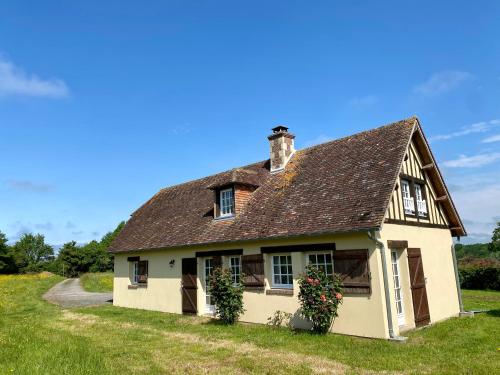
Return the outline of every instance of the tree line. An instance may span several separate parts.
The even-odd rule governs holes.
[[[61,247],[56,255],[53,247],[45,243],[45,235],[28,233],[22,235],[17,242],[12,245],[8,245],[8,240],[5,234],[0,231],[0,274],[6,274],[25,273],[47,271],[70,277],[74,277],[86,272],[104,272],[113,270],[113,256],[107,251],[109,246],[114,239],[120,232],[126,223],[122,221],[116,228],[116,229],[105,234],[99,242],[95,240],[83,245],[79,245],[74,241],[67,242]]]

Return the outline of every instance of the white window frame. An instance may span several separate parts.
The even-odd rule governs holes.
[[[325,274],[329,277],[333,276],[334,272],[334,264],[332,251],[321,251],[319,252],[312,252],[306,253],[306,265],[312,264],[311,263],[309,257],[310,256],[312,255],[316,256],[316,261],[318,255],[324,255],[325,257],[325,261],[323,265],[325,268]],[[331,275],[328,273],[327,268],[328,264],[326,260],[326,256],[330,256],[332,271]],[[317,262],[315,264],[319,265]]]
[[[241,269],[242,265],[241,262],[241,257],[239,256],[231,256],[230,255],[228,264],[231,271],[231,275],[233,284],[235,286],[240,285],[241,281]],[[237,260],[237,264],[233,264],[233,260]]]
[[[423,195],[422,190],[424,187],[419,184],[415,184],[415,195],[417,203],[417,207],[418,215],[421,216],[426,216],[427,214],[427,209],[426,200],[423,199]]]
[[[391,262],[393,274],[394,288],[394,295],[395,299],[396,309],[398,320],[398,325],[401,326],[405,325],[405,319],[403,297],[403,292],[401,282],[401,275],[399,263],[399,258],[397,250],[391,250]]]
[[[204,288],[205,286],[204,292],[205,290],[205,312],[209,314],[214,314],[215,312],[215,305],[210,304],[209,301],[212,302],[211,299],[209,282],[210,280],[210,276],[212,273],[214,268],[213,263],[213,258],[204,258],[203,264]]]
[[[219,209],[220,213],[220,217],[226,217],[233,216],[234,214],[234,192],[233,188],[226,188],[228,189],[224,189],[220,190],[219,195],[219,201],[220,205]],[[230,198],[225,197],[225,194],[229,194]]]
[[[293,289],[293,261],[291,253],[283,253],[281,254],[272,254],[272,288],[287,289]],[[287,257],[287,261],[286,265],[287,267],[287,273],[281,273],[281,266],[282,268],[281,259],[282,255],[283,256]],[[291,284],[285,284],[281,283],[281,275],[291,276],[292,281]],[[275,276],[279,276],[280,280],[280,284],[275,282]],[[278,257],[280,261],[279,265],[275,263],[275,257]],[[275,272],[275,266],[279,267],[279,272],[277,275]],[[291,267],[291,273],[288,273],[288,267]],[[290,257],[290,263],[288,263],[288,257]]]
[[[415,206],[413,197],[411,195],[411,186],[409,181],[402,178],[401,183],[401,187],[403,203],[404,210],[406,214],[409,214],[414,215],[415,213]]]
[[[133,263],[132,261],[132,284],[138,284],[138,271],[139,263],[138,261],[134,261]]]

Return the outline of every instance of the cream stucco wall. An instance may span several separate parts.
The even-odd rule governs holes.
[[[392,312],[394,317],[394,329],[396,334],[415,327],[408,265],[407,250],[399,250],[399,260],[403,293],[404,312],[406,324],[398,328],[394,289],[391,265],[390,251],[387,247],[387,240],[407,240],[409,248],[420,248],[424,274],[426,278],[426,285],[431,323],[459,315],[459,301],[456,285],[452,254],[451,250],[452,240],[449,229],[429,228],[391,224],[385,223],[380,233],[380,239],[386,246],[385,254],[388,266],[391,303]]]
[[[318,237],[313,239],[264,241],[183,249],[170,249],[122,254],[115,254],[114,304],[118,306],[155,310],[173,313],[182,313],[181,280],[182,258],[194,257],[196,251],[204,251],[243,248],[243,255],[259,253],[261,246],[275,246],[297,244],[335,242],[337,250],[358,249],[369,249],[369,265],[371,273],[371,283],[372,291],[370,295],[346,295],[343,304],[339,310],[339,315],[331,331],[345,334],[372,337],[388,338],[388,329],[383,290],[382,270],[379,251],[365,233],[355,234]],[[267,295],[264,291],[244,291],[244,302],[245,312],[240,321],[258,323],[266,323],[268,318],[278,310],[286,311],[296,315],[299,308],[297,279],[305,267],[306,253],[292,252],[294,280],[294,296]],[[130,281],[130,265],[126,257],[138,255],[145,260],[149,260],[149,274],[147,288],[129,289]],[[203,258],[198,258],[198,310],[200,315],[204,314],[205,296],[203,277]],[[271,255],[265,255],[266,279],[266,290],[271,288]],[[296,318],[295,323],[300,327],[306,327],[305,323]],[[171,267],[169,263],[175,259],[175,264]]]

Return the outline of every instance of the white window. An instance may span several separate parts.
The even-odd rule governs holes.
[[[136,261],[132,262],[131,267],[131,278],[132,284],[147,284],[148,276],[148,261]]]
[[[280,288],[293,288],[293,281],[292,260],[291,255],[273,255],[272,259],[273,271],[273,287]]]
[[[205,307],[205,311],[208,313],[214,313],[215,309],[215,307],[212,298],[210,294],[210,280],[213,270],[213,259],[211,258],[206,258],[204,264],[204,270],[205,290],[206,302]]]
[[[405,320],[403,306],[403,300],[401,284],[399,264],[398,261],[398,256],[396,251],[391,251],[391,260],[393,273],[395,294],[396,309],[398,317],[398,323],[400,326],[405,324]]]
[[[415,212],[414,201],[412,196],[411,195],[410,190],[410,186],[409,181],[405,180],[401,180],[401,186],[403,201],[404,209],[406,214],[414,214]]]
[[[421,216],[426,216],[427,214],[427,209],[426,202],[423,198],[422,190],[423,188],[420,184],[416,184],[415,187],[415,193],[417,204],[418,215]]]
[[[319,269],[321,268],[329,278],[333,275],[333,268],[332,257],[330,252],[326,252],[328,253],[320,253],[308,254],[307,257],[307,263],[313,265],[317,268]]]
[[[239,256],[235,257],[231,257],[230,260],[230,266],[232,278],[233,285],[237,285],[240,284],[241,267],[241,263],[240,258]]]
[[[138,269],[139,263],[138,261],[134,261],[132,264],[132,276],[133,284],[137,284],[138,282],[139,274]]]
[[[233,200],[233,190],[234,189],[230,188],[229,189],[225,189],[220,191],[220,216],[230,216],[234,213]]]

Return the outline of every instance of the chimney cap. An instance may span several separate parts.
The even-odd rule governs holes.
[[[272,129],[273,133],[283,132],[287,132],[288,131],[288,127],[281,125],[279,125],[273,128]]]

